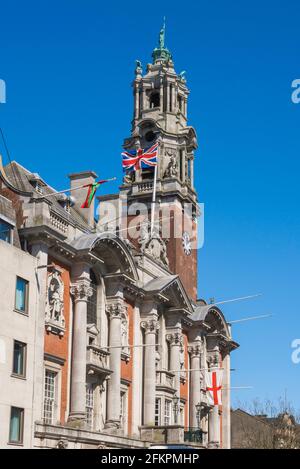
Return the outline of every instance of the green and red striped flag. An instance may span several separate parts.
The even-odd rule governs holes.
[[[86,198],[84,202],[81,206],[81,208],[89,208],[94,198],[97,188],[102,184],[109,181],[114,180],[117,178],[111,178],[113,179],[101,180],[94,183],[88,184],[82,187],[88,187],[87,197]]]

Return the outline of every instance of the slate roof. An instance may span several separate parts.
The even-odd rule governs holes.
[[[17,184],[17,188],[23,191],[31,192],[34,198],[45,196],[58,192],[46,183],[40,178],[45,185],[42,186],[43,194],[41,194],[36,190],[34,188],[30,182],[30,179],[37,175],[36,173],[32,173],[14,160],[11,164],[6,165],[4,169],[9,182],[15,187]],[[90,231],[90,227],[77,211],[76,211],[74,207],[70,207],[70,213],[67,213],[63,207],[61,206],[56,197],[51,196],[50,198],[45,197],[46,200],[50,201],[52,205],[52,209],[58,214],[70,222],[79,225],[79,227],[86,231]]]

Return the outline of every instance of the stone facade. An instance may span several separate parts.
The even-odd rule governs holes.
[[[0,348],[0,369],[2,386],[0,392],[1,432],[1,447],[11,444],[29,447],[63,448],[146,447],[152,444],[176,444],[201,447],[230,447],[230,352],[238,346],[232,339],[230,329],[220,309],[197,298],[197,250],[190,247],[190,239],[196,236],[197,197],[193,180],[194,151],[197,146],[195,130],[187,124],[187,99],[189,93],[183,73],[176,74],[169,50],[165,49],[162,30],[159,47],[153,51],[153,64],[148,65],[146,75],[142,74],[141,62],[137,63],[134,91],[134,113],[131,136],[124,141],[124,149],[144,148],[154,141],[159,141],[156,217],[170,217],[170,232],[165,237],[159,227],[150,234],[149,223],[143,224],[138,239],[132,238],[128,223],[135,218],[134,204],[138,201],[150,208],[153,189],[153,172],[126,173],[119,194],[100,198],[100,208],[105,211],[109,205],[115,207],[118,224],[94,220],[94,200],[89,208],[81,208],[85,192],[76,187],[95,182],[97,175],[89,170],[70,175],[70,186],[76,198],[59,195],[37,174],[31,172],[14,162],[0,172],[0,219],[7,223],[12,236],[0,241],[2,283],[0,295],[2,320]],[[217,366],[223,369],[226,382],[222,406],[210,407],[207,402],[203,371]],[[12,349],[13,339],[28,344],[26,376],[11,377]],[[28,282],[27,300],[30,305],[27,318],[14,310],[15,281],[18,275]],[[12,422],[10,415],[12,406],[22,410],[22,419]],[[16,421],[24,428],[22,437],[16,442]],[[182,236],[176,236],[177,224],[186,218]],[[13,441],[9,441],[8,433],[13,433]],[[185,203],[190,208],[183,213]]]

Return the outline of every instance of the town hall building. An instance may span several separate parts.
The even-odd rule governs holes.
[[[171,53],[165,45],[165,28],[160,33],[158,46],[152,53],[152,61],[144,70],[140,61],[136,61],[135,76],[133,83],[133,117],[130,135],[123,142],[124,151],[134,153],[158,143],[158,154],[155,180],[153,168],[126,171],[118,193],[95,197],[88,208],[82,208],[88,185],[97,182],[97,174],[91,170],[70,174],[70,195],[58,193],[39,175],[14,162],[2,167],[0,174],[0,260],[1,264],[0,317],[0,447],[34,448],[142,448],[154,445],[182,445],[201,448],[230,448],[230,354],[238,345],[231,336],[230,328],[220,308],[199,298],[197,290],[197,224],[199,209],[194,181],[194,166],[197,137],[194,128],[189,125],[187,106],[189,94],[184,73],[176,73]],[[212,383],[213,394],[220,384],[221,401],[210,402],[206,375],[213,370],[222,370],[222,384]],[[153,190],[157,198],[153,204]],[[101,215],[95,218],[95,209]]]

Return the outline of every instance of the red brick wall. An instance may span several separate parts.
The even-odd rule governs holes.
[[[178,208],[173,208],[171,214],[172,218],[170,222],[171,228],[170,239],[167,245],[167,253],[169,261],[170,269],[172,272],[178,274],[189,296],[195,300],[197,299],[197,249],[192,249],[191,255],[186,255],[183,248],[181,236],[174,238],[178,235],[174,229],[177,217],[181,217],[182,215]],[[193,224],[193,232],[195,231],[195,224]],[[182,229],[184,229],[184,224],[182,220]],[[191,238],[194,233],[189,233]]]
[[[62,279],[64,283],[64,309],[65,325],[66,329],[63,338],[55,334],[45,332],[44,348],[45,352],[63,359],[66,360],[61,371],[61,400],[60,417],[62,425],[65,421],[65,413],[67,408],[68,378],[68,373],[69,361],[68,352],[70,336],[70,273],[68,267],[53,259],[49,258],[49,264],[53,263],[63,270],[62,273]]]

